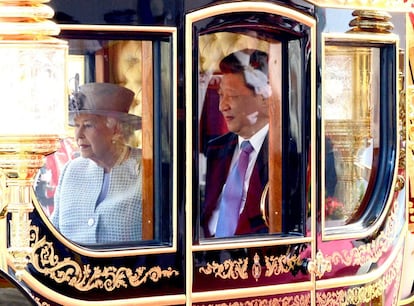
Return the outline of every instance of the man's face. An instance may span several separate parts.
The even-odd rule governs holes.
[[[82,114],[75,117],[74,121],[75,123],[75,139],[80,149],[81,157],[89,158],[98,163],[108,158],[108,153],[112,152],[112,141],[115,129],[108,127],[106,117],[88,114]]]
[[[219,108],[225,119],[228,129],[246,139],[252,136],[266,124],[268,123],[268,108],[267,101],[260,95],[256,95],[253,90],[246,86],[244,78],[241,73],[232,73],[223,75],[219,91],[220,99]]]

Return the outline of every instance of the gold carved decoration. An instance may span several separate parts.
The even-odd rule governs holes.
[[[361,266],[367,263],[373,263],[377,262],[384,253],[388,251],[393,242],[398,226],[396,226],[395,214],[395,210],[398,210],[398,203],[396,200],[394,203],[394,211],[390,215],[388,219],[387,224],[384,230],[370,243],[364,244],[358,247],[347,250],[336,251],[329,255],[325,255],[325,258],[333,264],[337,265],[337,264],[341,263],[347,266]]]
[[[396,211],[398,211],[398,202],[394,201],[394,208],[389,216],[385,229],[370,243],[364,244],[349,250],[344,250],[336,251],[328,255],[318,252],[316,260],[311,262],[310,268],[313,269],[317,276],[321,277],[324,272],[329,272],[333,265],[337,265],[341,263],[347,266],[361,266],[368,263],[374,263],[378,261],[382,255],[388,251],[393,242],[398,227],[395,226],[396,222]],[[209,263],[205,266],[199,268],[199,272],[207,275],[214,274],[215,277],[219,277],[223,279],[247,279],[248,275],[247,271],[249,258],[239,259],[235,261],[227,260],[221,264],[215,262]],[[266,269],[265,276],[270,277],[273,275],[278,275],[292,271],[297,266],[302,265],[302,258],[298,255],[284,255],[280,256],[265,256]],[[257,281],[260,277],[261,273],[257,267],[260,261],[259,256],[255,254],[252,267],[252,275]],[[316,266],[312,267],[313,263]]]
[[[394,292],[393,301],[391,305],[395,305],[398,297],[398,288],[400,281],[401,273],[400,273],[402,262],[402,252],[398,252],[398,256],[389,270],[379,279],[375,282],[358,287],[354,286],[351,288],[325,292],[321,291],[317,292],[316,303],[321,306],[348,305],[359,305],[363,303],[368,303],[377,298],[382,298],[387,288],[392,285],[394,286]]]
[[[225,303],[222,302],[214,304],[213,303],[205,304],[205,306],[246,306],[269,305],[273,305],[278,306],[276,305],[291,306],[297,306],[310,305],[311,303],[310,298],[310,294],[296,294],[298,295],[285,296],[277,298],[263,299],[254,298],[253,300],[243,301],[237,301]]]
[[[49,277],[57,283],[66,283],[80,291],[88,291],[94,289],[104,289],[109,292],[122,287],[127,288],[128,286],[137,287],[149,281],[156,282],[162,278],[176,276],[180,273],[170,267],[166,270],[162,270],[159,266],[152,267],[148,269],[145,267],[138,267],[134,271],[126,267],[118,267],[112,266],[106,267],[92,266],[88,264],[83,266],[70,258],[65,258],[62,260],[56,254],[52,243],[47,241],[45,236],[39,239],[39,228],[36,226],[31,226],[31,231],[30,235],[32,251],[30,261],[35,269],[39,272]]]
[[[269,277],[273,275],[279,275],[283,273],[287,273],[293,270],[294,270],[295,266],[298,266],[302,264],[302,260],[300,256],[294,255],[285,256],[287,255],[281,255],[283,256],[269,256],[271,257],[265,256],[266,269],[267,269],[264,276]]]
[[[406,148],[405,144],[407,143],[407,139],[406,135],[407,129],[406,103],[406,93],[404,72],[405,54],[403,50],[399,50],[399,64],[398,81],[399,103],[399,124],[400,128],[399,131],[400,141],[401,147],[400,145],[398,168],[400,171],[397,177],[397,180],[395,186],[395,191],[401,191],[405,187],[406,183],[405,173],[407,156],[406,152]]]
[[[356,10],[351,14],[357,17],[348,24],[353,28],[349,32],[362,32],[385,33],[389,33],[393,30],[394,26],[391,21],[391,15],[387,12],[379,10]]]
[[[239,258],[238,260],[234,261],[229,259],[224,261],[223,264],[219,264],[214,261],[211,263],[207,263],[207,266],[199,268],[199,272],[207,275],[214,274],[215,277],[219,277],[223,279],[236,279],[240,278],[243,279],[247,279],[248,277],[247,269],[248,265],[248,258],[243,259]]]
[[[321,278],[325,273],[326,272],[331,272],[332,270],[332,265],[330,261],[330,260],[325,259],[323,254],[321,253],[323,252],[318,251],[316,255],[316,259],[309,262],[308,266],[308,270],[310,273],[314,273],[317,277]]]
[[[229,259],[220,264],[215,262],[209,263],[205,266],[199,268],[199,272],[207,275],[214,274],[215,277],[219,277],[223,279],[233,279],[235,280],[239,278],[244,279],[248,279],[248,273],[247,273],[249,258],[242,259],[240,258],[234,261]],[[295,267],[302,264],[302,259],[296,255],[284,255],[280,256],[265,256],[265,263],[266,269],[265,276],[270,277],[273,275],[278,275],[292,271],[296,268]],[[260,264],[260,256],[256,253],[253,259],[252,270],[251,272],[253,277],[258,281],[262,274],[262,268]]]

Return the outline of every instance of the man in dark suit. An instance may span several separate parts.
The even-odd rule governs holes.
[[[269,128],[268,99],[271,95],[271,88],[268,82],[268,55],[260,50],[245,49],[226,56],[220,63],[220,68],[222,75],[219,91],[220,100],[219,109],[222,114],[230,132],[209,142],[206,154],[207,160],[206,189],[201,221],[205,237],[225,237],[237,235],[256,233],[267,233],[268,229],[262,217],[260,202],[264,188],[268,180],[268,132]],[[237,167],[243,141],[249,141],[249,148],[247,169],[243,174],[239,188],[241,196],[235,217],[226,209],[235,198],[234,194],[228,197],[226,189],[230,189],[230,179],[233,169]],[[227,227],[223,231],[222,227]]]

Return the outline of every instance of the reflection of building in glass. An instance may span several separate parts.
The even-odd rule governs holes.
[[[62,168],[68,161],[78,156],[78,148],[73,138],[66,138],[62,140],[61,139],[60,148],[53,154],[46,156],[45,165],[40,170],[34,183],[35,193],[46,214],[50,216],[53,211],[54,205],[54,201],[53,201],[55,190],[58,184],[59,175]]]
[[[378,50],[374,48],[351,48],[332,46],[327,45],[326,50],[326,60],[324,70],[324,75],[326,80],[323,92],[325,120],[325,135],[330,137],[337,153],[336,167],[338,171],[338,185],[334,194],[344,205],[346,215],[350,215],[359,207],[367,189],[371,174],[371,168],[373,161],[372,147],[378,139],[376,126],[377,110],[373,108],[374,102],[379,100],[379,74],[377,70],[378,62]]]

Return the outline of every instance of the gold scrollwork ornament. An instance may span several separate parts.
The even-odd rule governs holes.
[[[67,283],[78,290],[83,292],[95,289],[104,289],[109,292],[122,287],[127,288],[128,286],[137,287],[149,281],[156,282],[163,278],[169,278],[179,275],[179,272],[169,267],[165,271],[158,266],[150,267],[148,270],[147,267],[139,267],[134,270],[126,267],[113,267],[115,266],[103,267],[86,265],[82,266],[78,263],[70,258],[65,258],[62,260],[56,255],[52,243],[47,241],[45,236],[39,239],[39,228],[35,226],[31,226],[31,244],[33,251],[31,255],[31,262],[34,268],[39,272],[49,277],[57,283]]]
[[[332,264],[336,265],[341,263],[346,266],[354,266],[358,265],[361,266],[370,263],[376,263],[384,253],[388,252],[393,244],[393,236],[394,238],[399,227],[395,226],[397,221],[396,216],[398,209],[398,202],[395,200],[393,210],[387,218],[387,224],[384,230],[380,232],[378,236],[372,242],[355,247],[349,250],[335,251],[331,254],[325,256]]]
[[[283,273],[287,273],[294,270],[296,266],[300,266],[302,264],[302,260],[300,256],[294,255],[283,255],[281,256],[272,256],[268,257],[268,256],[265,257],[266,267],[267,269],[265,274],[268,278],[269,277],[273,275],[279,275]]]
[[[380,301],[374,305],[381,305],[384,303],[381,302],[384,292],[386,292],[388,288],[392,288],[393,294],[391,305],[396,305],[396,301],[398,296],[398,287],[400,282],[401,274],[397,271],[401,271],[402,259],[402,252],[399,252],[397,258],[389,269],[382,277],[371,283],[360,286],[354,286],[349,288],[324,291],[317,291],[316,301],[318,305],[359,305],[365,303],[371,303],[376,300]]]
[[[221,264],[215,262],[209,263],[205,266],[199,268],[199,272],[208,275],[214,274],[215,277],[219,277],[222,279],[231,279],[235,280],[239,278],[244,279],[248,279],[248,273],[247,273],[249,258],[240,259],[240,258],[236,260],[226,260]],[[265,266],[266,268],[264,276],[269,277],[273,275],[279,275],[293,271],[297,266],[302,264],[302,260],[300,256],[294,255],[284,255],[280,256],[265,256]],[[256,252],[255,254],[251,270],[253,278],[257,281],[262,275],[262,267],[260,263],[260,257]]]
[[[215,277],[219,277],[222,279],[237,279],[239,278],[244,279],[248,279],[247,267],[248,269],[248,258],[243,259],[239,258],[238,260],[234,261],[229,259],[224,261],[222,264],[217,263],[213,261],[212,263],[207,263],[207,265],[199,268],[199,272],[207,275],[214,274]]]

